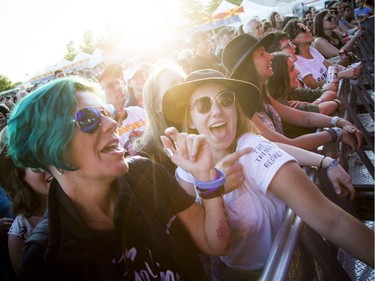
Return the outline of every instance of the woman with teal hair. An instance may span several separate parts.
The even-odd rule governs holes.
[[[26,242],[20,270],[20,280],[134,280],[143,278],[157,280],[173,279],[194,280],[208,280],[197,256],[198,250],[211,255],[227,254],[231,248],[230,233],[222,197],[222,185],[225,180],[224,174],[213,167],[211,154],[204,135],[187,139],[185,135],[178,134],[177,146],[186,147],[189,141],[189,152],[194,156],[190,159],[174,158],[174,163],[191,172],[204,188],[207,184],[216,191],[204,195],[205,210],[196,203],[194,198],[186,193],[162,166],[145,158],[124,158],[125,151],[120,144],[117,132],[116,111],[113,106],[103,104],[96,94],[96,89],[87,80],[71,77],[56,80],[43,86],[23,99],[12,112],[8,123],[7,140],[10,155],[18,166],[50,171],[55,180],[50,184],[47,212]]]

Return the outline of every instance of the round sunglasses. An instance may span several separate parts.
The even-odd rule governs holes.
[[[119,117],[118,113],[116,109],[112,104],[96,107],[89,107],[81,109],[75,113],[72,122],[73,123],[75,122],[77,126],[81,131],[85,133],[92,134],[101,126],[102,115],[111,118],[117,122]]]
[[[211,109],[213,102],[214,99],[216,99],[218,103],[222,108],[226,108],[231,106],[234,104],[235,100],[235,92],[230,90],[224,90],[226,91],[221,91],[217,96],[212,98],[205,96],[200,98],[195,101],[190,106],[190,110],[194,109],[201,114],[205,114],[209,112]]]

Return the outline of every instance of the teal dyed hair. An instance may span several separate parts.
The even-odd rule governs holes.
[[[66,170],[74,170],[74,167],[69,167],[64,164],[63,158],[63,154],[72,139],[76,126],[73,121],[72,116],[76,110],[77,106],[77,101],[76,92],[80,90],[88,90],[94,93],[98,92],[97,86],[82,78],[76,77],[70,77],[52,81],[39,88],[23,99],[12,111],[8,123],[7,135],[8,153],[13,159],[17,166],[22,167],[40,168],[47,171],[49,165]]]

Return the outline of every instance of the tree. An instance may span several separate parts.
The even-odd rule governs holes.
[[[0,76],[0,92],[8,90],[13,88],[13,84],[11,80],[9,80],[7,76],[1,75]]]
[[[75,43],[72,41],[71,41],[66,45],[67,48],[67,52],[64,57],[66,59],[70,61],[73,61],[75,57],[77,54],[77,50],[75,48]]]
[[[91,54],[94,52],[95,48],[93,37],[93,32],[90,30],[89,30],[84,33],[84,41],[82,45],[80,45],[80,50],[86,53]]]

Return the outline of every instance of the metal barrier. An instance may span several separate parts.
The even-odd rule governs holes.
[[[286,212],[273,243],[260,278],[261,281],[267,281],[271,280],[276,281],[280,281],[285,280],[291,263],[292,257],[297,245],[304,223],[290,208],[287,208]],[[303,167],[304,170],[311,180],[315,182],[317,176],[316,169],[312,170],[311,168]]]

